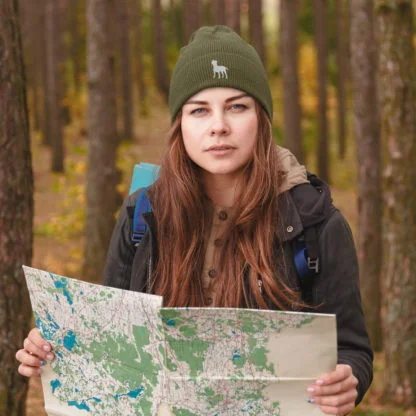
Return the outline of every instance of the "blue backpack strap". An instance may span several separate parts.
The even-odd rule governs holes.
[[[305,280],[309,276],[310,272],[308,265],[307,256],[307,251],[305,242],[303,236],[296,241],[294,259],[294,263],[296,270],[298,276],[301,282]]]
[[[304,233],[301,237],[297,239],[295,244],[294,263],[299,280],[303,300],[309,303],[313,301],[313,286],[315,277],[319,274],[320,270],[319,245],[316,229],[312,226],[305,229]]]
[[[132,238],[132,242],[136,245],[140,243],[148,227],[143,217],[143,213],[151,212],[152,208],[149,200],[147,196],[147,191],[149,187],[146,187],[142,189],[137,198],[134,210],[133,223]]]

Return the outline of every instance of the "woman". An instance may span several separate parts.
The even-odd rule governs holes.
[[[340,213],[332,206],[329,189],[315,177],[309,175],[290,152],[274,145],[271,131],[272,99],[264,68],[255,50],[230,29],[222,26],[200,28],[192,37],[189,44],[183,48],[173,73],[170,89],[169,106],[173,123],[167,152],[162,162],[159,178],[147,192],[153,211],[144,215],[149,228],[137,248],[131,243],[132,219],[137,192],[125,201],[111,241],[105,272],[105,285],[163,295],[165,306],[191,306],[244,307],[287,310],[307,310],[337,314],[338,346],[338,365],[333,372],[323,375],[304,392],[309,402],[328,414],[348,414],[360,401],[372,380],[372,353],[365,327],[359,294],[357,261],[350,229]],[[300,290],[298,275],[293,264],[294,246],[302,234],[313,235],[317,243],[315,257],[316,275],[308,292]],[[42,361],[53,358],[50,346],[34,328],[16,355],[20,362],[19,373],[28,376],[39,375]]]

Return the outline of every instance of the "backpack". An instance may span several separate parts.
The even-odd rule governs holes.
[[[313,300],[312,295],[314,279],[320,273],[320,262],[318,238],[315,226],[305,227],[303,234],[298,237],[294,242],[293,261],[299,281],[303,301],[309,303]],[[152,208],[147,193],[148,189],[157,178],[159,170],[158,166],[145,163],[141,163],[135,166],[130,189],[130,194],[141,188],[141,190],[137,197],[133,217],[133,226],[131,240],[136,247],[141,241],[148,228],[142,214],[151,212]]]

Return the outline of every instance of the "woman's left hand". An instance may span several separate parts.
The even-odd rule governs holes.
[[[315,384],[309,386],[307,390],[309,395],[309,402],[318,405],[324,414],[339,415],[345,415],[352,411],[355,406],[355,401],[358,394],[356,388],[358,384],[357,378],[353,375],[351,365],[339,364],[334,371],[326,374],[316,380]]]

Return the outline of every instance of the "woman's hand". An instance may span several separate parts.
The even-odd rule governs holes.
[[[41,372],[41,366],[46,365],[46,360],[50,361],[56,358],[52,352],[52,348],[50,344],[44,340],[37,328],[33,328],[29,333],[23,344],[23,349],[18,350],[16,354],[16,359],[21,363],[18,369],[18,371],[21,375],[29,377],[36,376],[40,376]]]
[[[316,380],[315,384],[309,386],[307,390],[310,397],[308,401],[319,406],[324,413],[334,415],[347,415],[355,406],[355,401],[358,394],[356,389],[358,382],[357,378],[353,375],[351,366],[343,364],[336,365],[335,371],[328,373]]]

